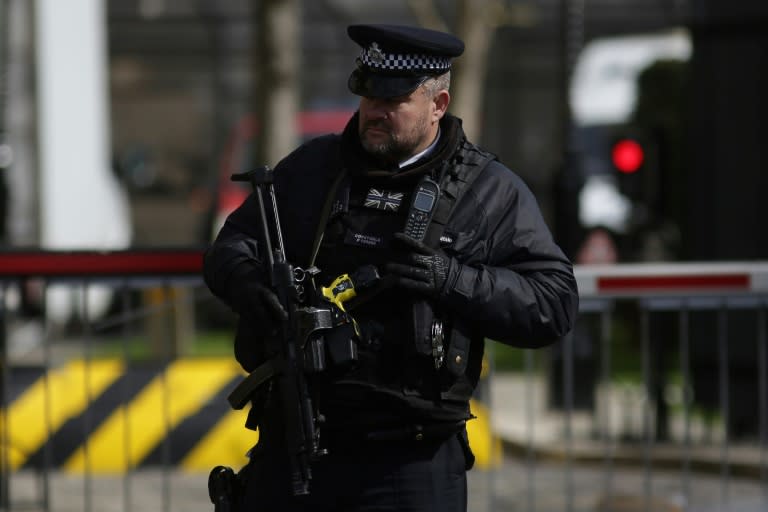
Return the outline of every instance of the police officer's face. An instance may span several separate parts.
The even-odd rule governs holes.
[[[361,142],[365,150],[382,159],[393,162],[399,162],[427,148],[433,141],[437,133],[439,121],[445,112],[449,96],[447,91],[441,91],[433,96],[423,86],[408,95],[388,98],[361,98],[359,110],[359,133]]]

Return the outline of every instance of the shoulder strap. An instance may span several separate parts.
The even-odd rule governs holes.
[[[469,148],[462,148],[455,158],[456,162],[452,169],[449,163],[443,168],[440,178],[440,195],[436,209],[429,226],[425,240],[427,245],[431,247],[438,247],[440,238],[455,208],[459,203],[464,194],[471,186],[474,181],[489,163],[497,159],[495,155],[481,150],[475,146],[465,142],[465,146],[469,144]]]
[[[326,193],[325,200],[318,216],[314,239],[309,256],[309,260],[306,269],[314,266],[317,255],[335,202],[339,194],[340,188],[347,180],[347,168],[344,164],[341,152],[342,148],[341,142],[337,141],[335,150],[329,164],[332,169],[337,169],[338,171]]]
[[[310,256],[309,267],[313,266],[315,261],[321,244],[328,220],[331,214],[331,209],[335,202],[338,195],[339,187],[346,177],[347,173],[346,167],[342,166],[327,192],[323,206],[320,213]]]

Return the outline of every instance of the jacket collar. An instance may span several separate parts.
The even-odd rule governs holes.
[[[447,114],[441,119],[440,124],[441,135],[434,150],[426,156],[407,166],[400,168],[395,164],[386,164],[368,154],[361,145],[358,133],[358,121],[359,113],[356,112],[347,124],[342,134],[341,150],[343,163],[351,175],[389,177],[396,179],[421,175],[432,171],[450,158],[457,151],[465,137],[461,125],[461,120],[453,115]]]

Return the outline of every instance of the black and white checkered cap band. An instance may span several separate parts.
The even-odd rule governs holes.
[[[370,47],[362,49],[360,60],[364,64],[370,68],[379,70],[444,72],[449,70],[451,66],[451,58],[422,54],[404,54],[386,53],[381,50],[377,43],[372,43]]]

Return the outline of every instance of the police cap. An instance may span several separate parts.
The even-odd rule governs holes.
[[[354,94],[367,97],[394,97],[409,94],[431,77],[438,76],[450,70],[452,58],[457,57],[464,52],[464,43],[456,37],[447,33],[417,27],[379,24],[375,25],[350,25],[347,30],[349,37],[363,48],[356,62],[357,66],[350,76],[348,82],[349,90]]]

